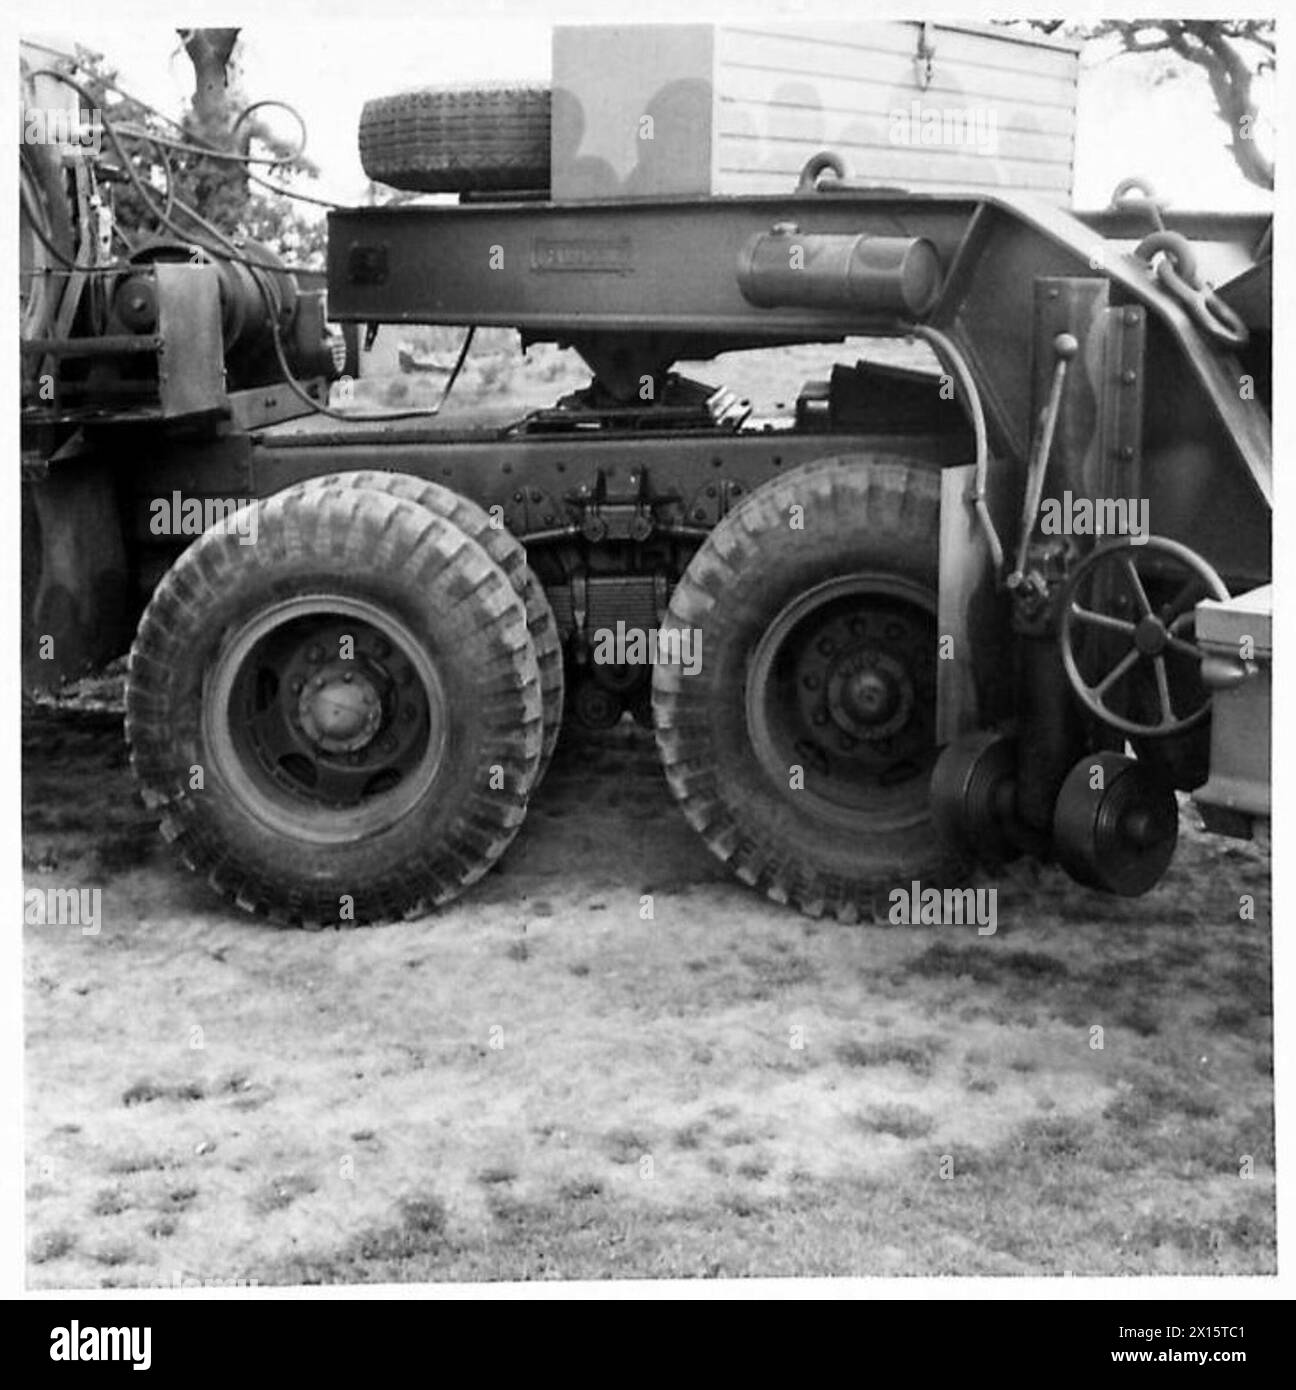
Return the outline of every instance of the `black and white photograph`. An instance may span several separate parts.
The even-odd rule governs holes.
[[[838,1297],[1053,1297],[1089,1283],[1116,1301],[1191,1285],[1194,1298],[1275,1296],[1279,1266],[1271,862],[1274,289],[1279,21],[1262,15],[1043,17],[789,2],[762,6],[253,6],[204,28],[168,5],[26,7],[10,21],[20,148],[13,208],[20,424],[11,430],[10,854],[24,894],[8,1030],[17,1296],[258,1301],[269,1291],[525,1297],[556,1281],[570,1297]],[[1240,1320],[1195,1313],[1202,1339],[1131,1311],[1092,1348],[1101,1360],[1245,1361]],[[83,1323],[36,1328],[49,1360],[151,1361],[148,1343]]]

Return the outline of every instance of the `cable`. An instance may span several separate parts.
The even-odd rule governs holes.
[[[153,219],[188,241],[188,234],[175,228],[166,211],[158,209],[127,151],[123,147],[115,124],[106,114],[100,113],[103,129],[120,161],[124,171]],[[67,75],[52,69],[41,69],[32,74],[33,77],[48,76],[63,83],[77,93],[90,109],[94,109],[95,99],[84,86]]]
[[[118,223],[114,220],[113,233],[121,242],[126,250],[128,260],[133,260],[139,249],[132,239]]]
[[[246,174],[249,180],[265,187],[278,195],[335,211],[344,211],[349,209],[349,205],[303,193],[280,186],[249,169]]]
[[[27,206],[28,224],[31,230],[47,252],[70,272],[91,269],[78,266],[71,260],[51,241],[40,224],[39,210],[32,207],[26,189],[22,188],[20,192],[20,201]],[[48,273],[48,267],[28,273],[42,275]]]
[[[160,152],[168,149],[192,153],[205,158],[248,166],[254,163],[264,163],[273,167],[291,161],[296,155],[279,159],[237,155],[186,142],[171,140],[139,127],[118,125],[117,129],[123,138],[144,140],[156,147]],[[332,210],[347,210],[348,205],[285,187],[257,173],[250,167],[245,167],[244,173],[246,178],[283,197]],[[170,177],[170,162],[168,158],[167,166]]]
[[[289,155],[275,156],[260,156],[219,149],[214,146],[160,135],[129,122],[118,123],[118,130],[125,136],[148,139],[156,143],[181,152],[190,153],[222,162],[250,165],[263,164],[272,167],[291,163],[301,157],[303,145]],[[255,103],[239,115],[231,129],[231,136],[244,114],[258,106],[288,104],[268,101]],[[299,121],[303,118],[292,111]]]
[[[403,419],[424,418],[437,415],[445,403],[467,357],[475,332],[475,325],[468,328],[455,363],[437,402],[433,407],[414,410],[369,412],[361,413],[338,411],[313,399],[294,376],[287,360],[270,292],[261,275],[254,271],[253,275],[266,307],[271,328],[273,345],[284,383],[295,396],[315,412],[330,418],[357,423],[376,423]]]
[[[300,157],[300,150],[292,155],[273,158],[241,155],[183,141],[172,140],[134,125],[118,125],[117,129],[123,138],[145,140],[161,151],[169,149],[193,154],[214,160],[245,165],[245,177],[280,196],[332,210],[346,210],[348,205],[285,187],[255,172],[250,165],[263,163],[274,168]],[[287,105],[283,103],[263,102],[255,105]],[[172,173],[167,159],[168,177]]]
[[[976,460],[975,483],[971,499],[991,552],[993,567],[997,582],[1002,580],[1004,552],[985,500],[988,469],[988,443],[985,417],[979,392],[966,359],[951,338],[941,331],[926,325],[910,324],[905,327],[908,333],[927,342],[953,371],[965,393],[974,434]]]
[[[364,414],[336,411],[312,398],[292,373],[284,348],[278,320],[278,310],[269,286],[270,268],[241,254],[236,242],[169,190],[167,210],[158,209],[127,151],[123,148],[116,124],[105,114],[101,114],[102,126],[127,175],[148,212],[157,223],[188,244],[196,245],[211,257],[245,265],[249,270],[265,305],[276,357],[285,383],[293,394],[314,412],[342,420],[362,423],[429,417],[438,414],[462,368],[476,330],[470,327],[462,344],[459,357],[435,407],[404,411],[368,412]],[[91,110],[96,100],[81,83],[53,69],[40,69],[33,76],[47,76],[62,82],[76,92]],[[221,245],[206,243],[191,230],[178,225],[169,213],[177,210]]]
[[[123,89],[116,81],[96,74],[95,80],[100,81],[106,90],[112,91],[156,118],[185,133],[185,128],[182,122]],[[56,54],[72,62],[75,67],[83,68],[87,66],[77,58],[64,54]],[[35,45],[47,52],[56,52],[42,45]],[[60,77],[64,74],[54,74]]]
[[[286,102],[276,99],[264,99],[247,105],[236,117],[230,129],[231,138],[241,125],[254,111],[267,107],[276,107],[289,113],[297,122],[301,135],[300,141],[295,151],[291,155],[278,158],[273,163],[290,163],[303,156],[307,143],[308,135],[306,122],[296,108]],[[256,162],[266,162],[260,159]]]
[[[101,112],[100,118],[103,129],[122,164],[124,171],[153,219],[176,235],[187,241],[191,239],[191,233],[176,226],[166,211],[159,211],[128,153],[123,146],[118,126],[106,113]],[[89,109],[94,109],[96,99],[83,85],[66,74],[53,69],[38,69],[31,77],[47,76],[63,83],[76,92]],[[234,243],[216,228],[191,209],[187,209],[187,214],[236,253]],[[219,151],[207,150],[199,146],[189,146],[205,156],[227,157],[237,162],[245,162],[249,157],[232,155]],[[149,140],[161,147],[163,143],[177,145],[182,142],[169,142],[166,137],[157,136],[149,132],[139,132],[135,137]],[[289,197],[299,196],[305,201],[318,201],[306,195],[295,195],[290,191],[269,184],[272,190]],[[169,178],[168,208],[172,207],[172,198]],[[325,206],[335,208],[343,206],[319,201]],[[261,181],[260,177],[249,171],[249,175]],[[257,158],[255,162],[268,162]],[[167,167],[170,174],[169,160]]]

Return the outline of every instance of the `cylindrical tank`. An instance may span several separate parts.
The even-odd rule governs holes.
[[[921,317],[930,309],[941,289],[941,267],[935,247],[925,238],[854,234],[801,233],[794,225],[785,224],[752,237],[739,252],[738,284],[747,301],[761,308],[797,307],[860,312],[876,316]]]

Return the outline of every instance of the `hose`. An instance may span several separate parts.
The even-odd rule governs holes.
[[[907,333],[928,343],[960,383],[966,399],[974,435],[975,453],[975,481],[971,499],[975,512],[988,544],[997,581],[1001,581],[1004,559],[1004,551],[986,503],[986,486],[988,474],[988,438],[982,402],[973,376],[965,357],[951,338],[940,330],[921,324],[906,325]]]

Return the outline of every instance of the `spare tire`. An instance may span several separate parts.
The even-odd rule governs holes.
[[[369,178],[402,190],[424,192],[464,192],[548,189],[550,181],[550,91],[545,87],[516,85],[426,88],[366,102],[358,125],[361,163]]]

